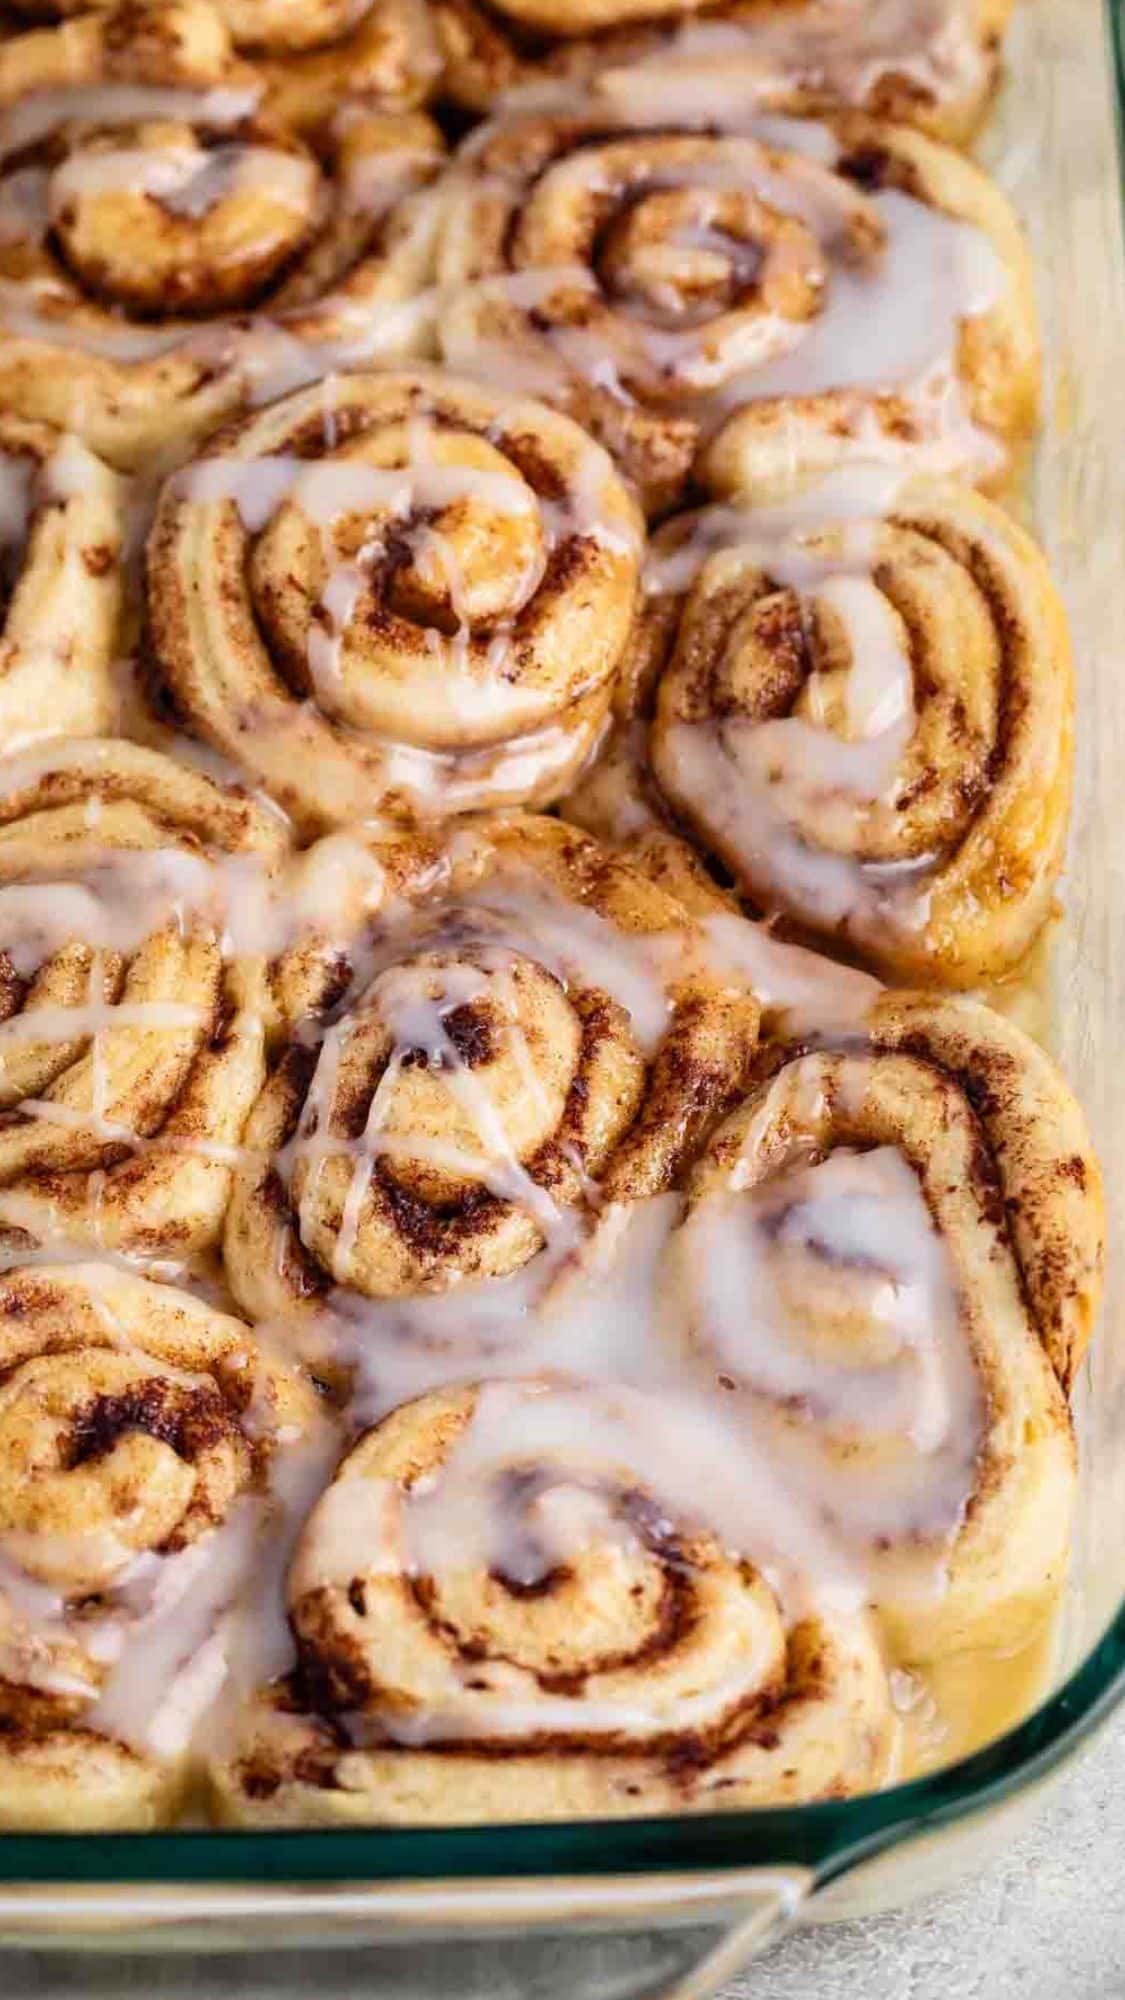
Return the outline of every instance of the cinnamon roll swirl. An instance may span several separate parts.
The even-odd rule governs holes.
[[[212,441],[205,456],[164,488],[148,548],[149,623],[155,661],[178,709],[194,729],[253,775],[308,830],[385,815],[426,821],[492,805],[548,802],[560,794],[600,736],[635,608],[641,528],[634,504],[606,454],[569,420],[538,404],[425,370],[413,375],[347,375],[296,393]]]
[[[235,1604],[260,1558],[276,1498],[272,1489],[277,1453],[316,1422],[315,1397],[300,1376],[263,1359],[244,1325],[185,1294],[101,1264],[44,1265],[9,1270],[0,1277],[0,1827],[72,1830],[147,1827],[167,1820],[181,1800],[193,1757],[193,1733],[216,1699],[226,1671]]]
[[[428,277],[434,223],[422,192],[440,161],[440,140],[427,119],[357,110],[320,137],[317,150],[260,110],[263,84],[253,69],[233,58],[224,24],[205,0],[140,0],[18,38],[0,49],[0,198],[5,220],[0,260],[0,407],[73,430],[110,462],[126,468],[175,460],[195,438],[261,396],[322,375],[333,360],[409,352],[417,335],[416,316],[403,307]]]
[[[442,848],[374,845],[365,851],[323,843],[346,876],[336,907],[351,899],[361,918],[350,930],[341,922],[297,946],[278,971],[297,1030],[278,1058],[248,1120],[226,1223],[224,1254],[229,1287],[249,1316],[291,1329],[338,1313],[357,1331],[377,1370],[403,1315],[380,1313],[378,1303],[452,1291],[457,1316],[469,1316],[469,1280],[496,1281],[520,1269],[545,1245],[556,1267],[580,1248],[584,1216],[604,1204],[634,1202],[665,1189],[739,1091],[756,1041],[757,1007],[748,991],[709,973],[697,929],[676,900],[572,827],[541,817],[510,815],[468,824]],[[499,1324],[500,1299],[484,1285],[480,1311]]]
[[[245,1718],[235,1750],[214,1773],[220,1812],[241,1823],[430,1823],[625,1815],[835,1798],[881,1781],[895,1728],[879,1651],[862,1617],[813,1607],[794,1618],[750,1558],[735,1553],[707,1521],[706,1433],[685,1437],[652,1398],[600,1385],[536,1378],[501,1384],[454,1386],[403,1406],[356,1444],[306,1525],[288,1579],[288,1606],[301,1664],[295,1680],[264,1690]]]
[[[902,481],[867,470],[837,477],[773,508],[716,508],[671,521],[655,540],[648,567],[649,683],[656,675],[652,727],[642,753],[665,800],[756,905],[821,938],[844,944],[893,977],[967,986],[1002,975],[1024,956],[1050,911],[1066,838],[1072,757],[1073,683],[1065,616],[1041,554],[1006,513],[964,488],[925,479]]]
[[[552,76],[580,82],[655,124],[693,104],[708,119],[770,108],[814,116],[847,107],[913,126],[952,143],[965,143],[979,125],[999,78],[1002,36],[1011,12],[1011,0],[864,0],[728,0],[726,4],[598,8],[598,21],[585,19],[585,10],[534,2],[531,10],[504,0],[437,0],[437,23],[447,60],[444,87],[458,102],[477,112],[489,112],[498,94]]]
[[[867,1038],[838,1046],[772,1048],[763,1055],[758,1088],[720,1129],[689,1178],[687,1212],[670,1256],[685,1324],[702,1363],[769,1434],[794,1485],[812,1482],[827,1520],[873,1571],[875,1599],[897,1658],[924,1662],[999,1643],[1014,1653],[1032,1638],[1056,1602],[1066,1563],[1076,1463],[1065,1396],[1086,1339],[1101,1268],[1102,1205],[1098,1172],[1075,1100],[1038,1047],[1002,1018],[974,1002],[887,994],[873,1009]]]
[[[115,475],[79,443],[42,425],[0,415],[0,551],[3,621],[0,633],[0,756],[49,735],[99,735],[116,726],[118,705],[114,669],[121,638],[123,512],[121,487]]]
[[[636,483],[651,513],[673,505],[694,469],[719,489],[754,488],[863,453],[996,480],[1035,418],[1037,355],[1028,263],[1017,225],[1002,195],[966,160],[918,134],[853,114],[821,124],[770,118],[760,132],[692,129],[697,112],[646,130],[594,105],[590,110],[516,113],[467,141],[450,174],[437,266],[449,301],[439,330],[444,356],[454,366],[546,393],[604,441]]]
[[[283,826],[269,811],[148,749],[115,740],[55,743],[0,765],[0,1232],[10,1242],[66,1240],[155,1256],[184,1256],[214,1242],[220,1232],[243,1123],[263,1081],[269,1002],[255,916],[284,840]]]

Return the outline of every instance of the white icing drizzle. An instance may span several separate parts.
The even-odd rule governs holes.
[[[844,263],[835,268],[826,307],[794,341],[791,353],[770,362],[743,385],[735,381],[726,393],[730,400],[742,400],[747,389],[756,397],[810,395],[837,388],[880,389],[902,384],[933,394],[929,386],[939,377],[950,381],[961,319],[982,315],[999,297],[1001,273],[998,255],[981,231],[950,218],[898,190],[889,189],[870,197],[886,228],[886,244],[875,281]]]
[[[714,964],[726,972],[740,974],[747,980],[764,1008],[782,1015],[789,1033],[862,1033],[883,988],[872,976],[776,938],[765,924],[753,922],[732,911],[701,920]]]
[[[793,1168],[751,1188],[735,1169],[729,1194],[701,1203],[685,1223],[679,1246],[701,1326],[720,1371],[726,1370],[746,1394],[772,1407],[798,1477],[812,1438],[826,1451],[824,1468],[812,1467],[821,1506],[846,1537],[944,1538],[960,1521],[980,1440],[982,1411],[979,1382],[963,1335],[953,1265],[910,1168],[900,1153],[883,1146],[862,1154],[839,1148],[817,1164]],[[882,1447],[875,1470],[865,1444]],[[743,1156],[753,1156],[753,1134]]]
[[[232,142],[203,153],[189,146],[152,148],[126,146],[72,153],[50,176],[50,209],[55,216],[65,203],[117,192],[150,195],[171,213],[198,219],[226,199],[252,191],[268,195],[271,201],[303,213],[316,203],[317,175],[313,161],[281,149]]]
[[[666,969],[672,938],[627,938],[594,911],[574,907],[516,869],[491,881],[448,909],[390,920],[354,953],[355,972],[339,1018],[322,1031],[317,1063],[295,1134],[276,1159],[277,1170],[288,1184],[299,1161],[304,1170],[297,1222],[305,1227],[315,1211],[320,1174],[329,1158],[353,1162],[331,1266],[337,1284],[346,1285],[357,1242],[363,1206],[379,1158],[431,1167],[476,1182],[533,1218],[547,1247],[532,1286],[577,1255],[585,1227],[577,1211],[560,1207],[522,1164],[487,1090],[463,1058],[446,1025],[449,1015],[484,998],[501,1012],[505,1039],[529,1097],[544,1103],[534,1057],[519,1022],[511,972],[529,956],[567,987],[592,980],[624,1009],[639,1047],[652,1054],[670,1025],[671,1000]],[[420,1059],[441,1076],[453,1107],[470,1129],[472,1147],[386,1129],[400,1075]],[[350,1041],[372,1017],[389,1036],[392,1045],[358,1138],[345,1138],[332,1130],[337,1090]],[[426,1298],[382,1308],[357,1305],[363,1332],[382,1322],[393,1333],[435,1339],[448,1318],[439,1299]],[[330,1309],[324,1337],[354,1362],[357,1308],[346,1296]],[[486,1285],[481,1306],[487,1317],[522,1316],[527,1304],[519,1276],[506,1286]],[[459,1287],[457,1316],[472,1315],[472,1302]],[[449,949],[472,953],[467,963],[448,960]]]
[[[298,1158],[313,1163],[302,1196],[300,1221],[313,1211],[320,1167],[327,1158],[343,1155],[354,1162],[333,1261],[333,1274],[338,1282],[346,1281],[358,1234],[362,1206],[378,1157],[385,1156],[427,1164],[477,1179],[495,1195],[527,1210],[550,1240],[570,1233],[571,1223],[525,1169],[510,1145],[489,1095],[460,1056],[445,1026],[448,1014],[485,994],[493,998],[508,961],[503,954],[491,961],[486,953],[484,967],[392,964],[380,973],[353,1013],[327,1031],[296,1137],[278,1165],[285,1178]],[[404,1061],[418,1056],[441,1072],[453,1103],[467,1118],[481,1150],[465,1152],[441,1142],[386,1133],[384,1127]],[[393,1051],[373,1096],[363,1131],[357,1140],[340,1139],[330,1131],[340,1066],[347,1044],[370,1008],[393,1037]],[[522,1034],[514,1018],[509,1023],[510,1038],[522,1043]]]
[[[218,87],[199,93],[178,88],[120,83],[116,84],[74,85],[54,90],[32,92],[0,111],[0,161],[34,146],[61,125],[73,122],[108,127],[163,120],[171,120],[218,129],[233,127],[252,114],[258,102],[259,88]]]
[[[496,1570],[532,1586],[556,1565],[594,1542],[636,1549],[646,1534],[620,1505],[621,1498],[643,1494],[654,1541],[710,1529],[727,1548],[750,1554],[795,1614],[812,1603],[848,1615],[863,1605],[863,1582],[824,1538],[814,1514],[785,1490],[767,1453],[749,1452],[746,1426],[733,1424],[723,1404],[682,1390],[674,1399],[623,1383],[561,1378],[489,1382],[479,1393],[474,1414],[439,1470],[418,1479],[405,1497],[377,1480],[341,1481],[327,1493],[311,1519],[290,1583],[291,1594],[373,1573],[437,1576]],[[381,1734],[412,1744],[485,1733],[513,1737],[552,1725],[599,1733],[625,1729],[642,1736],[663,1726],[688,1728],[713,1713],[754,1674],[752,1644],[735,1684],[673,1696],[666,1711],[634,1698],[550,1697],[496,1660],[467,1675],[453,1669],[431,1705],[412,1713],[382,1712],[374,1719]],[[713,1469],[738,1455],[739,1478],[717,1483]]]
[[[102,470],[76,438],[64,435],[42,461],[0,448],[0,549],[20,551],[26,543],[33,515],[38,507],[65,503],[94,491]]]
[[[170,924],[187,931],[196,920],[210,920],[223,934],[230,955],[281,948],[295,937],[300,915],[285,909],[279,883],[271,883],[267,865],[250,856],[204,856],[171,847],[144,852],[105,849],[86,853],[87,865],[78,879],[67,879],[55,869],[42,870],[31,851],[24,880],[0,884],[0,948],[17,974],[28,978],[51,956],[78,937],[98,951],[130,954],[155,932]],[[30,1035],[48,1018],[44,1009],[6,1025],[11,1036]],[[65,1009],[66,1014],[82,1032],[75,1009]]]
[[[21,1114],[88,1126],[135,1149],[164,1146],[106,1117],[105,1033],[198,1026],[193,1007],[103,1000],[105,954],[130,954],[160,926],[214,925],[226,956],[275,956],[311,928],[352,948],[354,979],[334,1019],[304,1031],[318,1061],[297,1132],[275,1164],[285,1181],[305,1169],[297,1223],[311,1214],[325,1161],[352,1162],[327,1302],[306,1328],[257,1327],[260,1348],[342,1361],[356,1372],[349,1422],[371,1422],[410,1395],[454,1378],[485,1380],[473,1420],[439,1474],[400,1505],[375,1482],[340,1482],[320,1500],[294,1574],[342,1584],[361,1567],[424,1574],[497,1567],[527,1585],[592,1542],[637,1536],[608,1496],[638,1483],[676,1526],[710,1528],[729,1549],[751,1555],[794,1608],[809,1601],[853,1611],[866,1601],[865,1545],[881,1536],[925,1536],[941,1558],[970,1494],[982,1413],[949,1265],[912,1171],[897,1152],[837,1153],[685,1212],[679,1195],[613,1208],[588,1179],[582,1204],[561,1208],[524,1165],[448,1029],[451,1012],[487,997],[510,1023],[509,1048],[530,1101],[543,1091],[511,997],[512,965],[528,956],[567,989],[593,983],[625,1009],[638,1049],[650,1062],[668,1029],[673,982],[702,962],[752,986],[794,1028],[862,1035],[878,984],[785,944],[732,912],[705,919],[700,936],[635,937],[511,872],[426,917],[387,908],[379,863],[342,835],[280,876],[252,857],[97,851],[95,810],[81,872],[60,880],[30,854],[27,880],[0,886],[0,951],[23,980],[76,938],[91,949],[87,997],[0,1022],[0,1079],[9,1045],[89,1040],[93,1063],[89,1112],[24,1099]],[[814,685],[807,717],[720,735],[725,810],[754,851],[830,920],[872,908],[917,920],[919,881],[808,851],[790,820],[823,787],[848,793],[857,813],[886,796],[915,719],[909,665],[897,627],[871,576],[871,527],[893,503],[894,477],[867,470],[751,517],[716,508],[648,572],[650,590],[684,590],[715,551],[731,550],[828,605],[852,641],[844,738],[820,726]],[[275,1446],[267,1497],[238,1501],[225,1524],[173,1559],[102,1549],[121,1566],[106,1619],[83,1627],[83,1643],[109,1670],[82,1723],[170,1761],[217,1732],[234,1697],[292,1664],[282,1589],[301,1527],[330,1476],[341,1438],[329,1420]],[[652,370],[722,416],[749,399],[902,386],[946,455],[983,454],[955,377],[959,326],[1000,296],[1000,263],[983,235],[894,190],[868,197],[888,236],[876,269],[835,264],[821,311],[799,327],[763,316],[732,351],[713,353],[698,327],[643,330]],[[307,659],[318,699],[330,714],[341,708],[342,645],[385,542],[379,525],[346,561],[332,547],[341,517],[363,511],[397,526],[470,500],[509,520],[535,515],[548,554],[568,532],[624,545],[602,508],[605,456],[592,448],[566,503],[540,503],[518,477],[436,463],[426,422],[414,425],[404,468],[214,455],[175,477],[191,503],[233,502],[248,533],[260,534],[287,502],[299,506],[332,558]],[[349,1292],[367,1189],[382,1156],[472,1178],[535,1220],[544,1245],[514,1276],[381,1304]],[[182,351],[243,366],[256,401],[373,357],[441,319],[447,291],[361,312],[329,348],[262,320],[216,329],[51,330],[50,299],[0,287],[7,329],[129,359]],[[0,179],[0,242],[43,231],[61,201],[129,188],[194,219],[248,186],[300,211],[315,197],[315,170],[291,154],[230,142],[207,158],[128,147],[74,156],[50,177],[22,168]],[[34,145],[65,116],[111,125],[172,116],[226,130],[254,109],[254,94],[120,87],[34,96],[0,116],[0,156]],[[495,1679],[481,1702],[463,1687],[422,1717],[379,1720],[403,1742],[550,1727],[646,1732],[656,1725],[645,1706],[554,1697],[527,1704]],[[596,86],[638,119],[725,115],[715,91],[739,30],[702,22],[679,31],[673,78],[664,52]],[[70,1631],[65,1597],[20,1566],[32,1551],[11,1536],[0,1551],[0,1661],[33,1685],[90,1698],[92,1682],[51,1678],[50,1647]],[[892,66],[934,89],[965,66],[963,25],[899,61],[896,39],[926,0],[900,0],[864,26],[854,0],[821,0],[821,16],[850,14],[849,88],[861,97]],[[451,538],[425,519],[409,529],[416,566],[453,609],[455,631],[430,633],[478,721],[490,702],[487,676],[469,676],[469,587]],[[751,172],[687,170],[671,186],[748,190],[831,238],[838,218],[823,175],[780,172],[762,154]],[[387,1130],[387,1112],[406,1057],[421,1054],[472,1131],[472,1147]],[[375,1012],[394,1045],[358,1139],[332,1135],[333,1104],[351,1036]],[[386,743],[388,786],[449,803],[474,782],[462,757]],[[559,389],[555,363],[450,339],[455,357],[517,398]],[[801,1301],[817,1294],[827,1263],[861,1332],[862,1360],[822,1355]],[[594,278],[563,267],[487,278],[464,290],[531,310]],[[820,1459],[817,1425],[829,1436],[903,1440],[906,1448],[845,1482]],[[625,398],[615,361],[577,328],[552,335],[562,366]],[[836,157],[822,126],[758,115],[754,135],[821,168]],[[506,746],[519,784],[566,763],[566,733],[547,727]],[[672,737],[684,781],[716,801],[714,737],[684,724]],[[26,534],[32,474],[0,456],[0,542]],[[746,1393],[721,1393],[688,1359],[685,1331],[695,1314]],[[356,180],[348,199],[375,215],[393,198],[394,163],[380,156]],[[769,21],[755,35],[764,82],[790,58],[797,30]],[[514,1509],[494,1475],[517,1460],[548,1471],[530,1502]],[[501,621],[488,659],[498,716],[509,631]],[[724,246],[706,218],[670,246],[704,253]],[[675,1726],[706,1720],[722,1689],[679,1702]],[[417,955],[469,942],[472,962],[421,967]],[[177,1148],[238,1164],[245,1150],[182,1139]],[[59,494],[82,470],[63,447],[49,473]],[[689,1312],[669,1274],[688,1263],[695,1286]],[[325,376],[325,440],[333,450],[335,376]],[[27,782],[28,759],[0,767],[0,789]],[[540,583],[544,555],[519,580],[521,603]],[[356,914],[375,920],[357,946]],[[552,1379],[528,1387],[529,1362]]]
[[[252,1573],[262,1533],[261,1507],[254,1499],[237,1500],[224,1523],[172,1559],[154,1558],[148,1600],[136,1623],[116,1631],[120,1648],[94,1705],[83,1717],[85,1725],[166,1760],[182,1755],[222,1686],[226,1673],[226,1625]]]
[[[526,1524],[497,1511],[489,1474],[496,1465],[559,1465],[561,1485],[579,1484],[584,1476],[637,1481],[666,1506],[672,1525],[713,1527],[730,1548],[752,1553],[765,1564],[779,1559],[779,1532],[790,1511],[774,1490],[763,1463],[763,1491],[750,1476],[714,1492],[713,1467],[738,1446],[718,1407],[683,1395],[669,1413],[660,1397],[624,1384],[571,1384],[564,1379],[555,1383],[495,1383],[483,1390],[475,1414],[435,1480],[414,1486],[405,1516],[410,1568],[417,1574],[438,1574],[463,1567],[504,1569],[526,1583],[538,1581],[559,1559],[601,1536],[606,1522],[602,1507],[552,1509],[542,1552],[528,1550]],[[841,1565],[836,1581],[842,1593],[850,1596],[855,1584]],[[811,1519],[807,1524],[810,1542],[816,1539]]]
[[[245,458],[230,455],[201,458],[174,476],[173,489],[190,502],[207,505],[223,500],[233,501],[248,532],[259,534],[286,501],[292,501],[318,528],[328,528],[343,514],[363,510],[405,517],[416,508],[446,508],[472,498],[501,513],[529,516],[537,511],[534,494],[518,477],[469,466],[412,463],[397,469],[385,469],[361,463],[335,460],[314,462],[279,454]]]

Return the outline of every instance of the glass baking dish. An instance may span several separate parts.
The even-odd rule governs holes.
[[[1028,511],[1049,553],[1072,618],[1079,680],[1079,762],[1066,910],[1052,950],[1054,1048],[1087,1108],[1107,1170],[1111,1265],[1106,1308],[1080,1383],[1081,1511],[1055,1691],[1022,1726],[955,1767],[871,1797],[794,1809],[640,1822],[452,1829],[240,1833],[198,1830],[143,1834],[0,1836],[0,1944],[15,1947],[279,1952],[296,1945],[363,1946],[362,1957],[326,1954],[317,1970],[318,1991],[428,1996],[514,1993],[612,2000],[707,1994],[788,1923],[857,1915],[939,1887],[1009,1840],[1063,1764],[1089,1741],[1125,1691],[1125,1289],[1116,1280],[1116,1249],[1125,1215],[1125,1075],[1113,1028],[1125,1014],[1125,844],[1111,836],[1120,792],[1116,746],[1125,739],[1125,679],[1111,645],[1125,630],[1125,411],[1119,358],[1125,294],[1115,117],[1125,98],[1125,0],[1021,0],[1010,36],[1009,83],[980,150],[1027,222],[1036,259],[1045,350],[1045,431],[1028,478]],[[284,1990],[276,1958],[260,1957],[263,1992]]]

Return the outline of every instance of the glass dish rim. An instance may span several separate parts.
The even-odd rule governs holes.
[[[87,1884],[252,1881],[293,1885],[331,1882],[480,1881],[533,1877],[572,1878],[745,1870],[749,1866],[807,1868],[818,1887],[912,1834],[933,1830],[1000,1803],[1042,1779],[1077,1748],[1125,1696],[1125,1604],[1081,1664],[1022,1724],[971,1756],[920,1779],[858,1798],[718,1814],[570,1822],[526,1822],[435,1828],[228,1829],[207,1827],[124,1833],[7,1834],[0,1838],[0,1882]]]
[[[243,1830],[206,1827],[131,1832],[11,1833],[0,1835],[0,1883],[67,1884],[256,1882],[294,1885],[350,1882],[467,1882],[542,1877],[581,1879],[662,1874],[695,1875],[762,1867],[807,1869],[817,1888],[913,1835],[936,1830],[1017,1797],[1069,1757],[1125,1697],[1125,1599],[1100,1637],[1064,1682],[1019,1725],[971,1756],[919,1779],[858,1798],[717,1814],[570,1822],[526,1822],[430,1828],[378,1827]],[[1125,0],[1103,0],[1121,171],[1125,167]]]

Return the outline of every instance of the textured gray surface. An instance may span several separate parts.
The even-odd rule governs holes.
[[[974,1882],[936,1902],[900,1914],[794,1935],[728,1988],[723,2000],[1063,2000],[1116,2000],[1125,1993],[1125,1722],[1119,1721],[1063,1782],[1030,1832]]]

